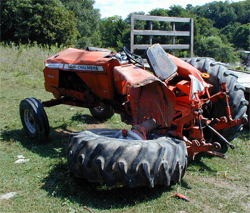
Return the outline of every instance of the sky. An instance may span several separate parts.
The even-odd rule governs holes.
[[[181,0],[176,0],[172,1],[166,0],[95,0],[94,8],[96,8],[100,9],[101,17],[101,18],[110,17],[116,15],[120,16],[124,19],[132,12],[138,12],[142,11],[146,14],[150,11],[154,9],[159,8],[169,9],[170,6],[175,5],[179,5],[185,8],[187,4],[191,4],[195,6],[199,5],[200,6],[210,2],[213,2],[215,0],[187,0],[189,1]],[[243,0],[229,0],[229,2],[238,2]]]

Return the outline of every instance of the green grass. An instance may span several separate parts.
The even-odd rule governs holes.
[[[125,128],[125,124],[121,123],[119,115],[116,115],[106,122],[101,123],[92,118],[87,109],[62,105],[46,109],[51,128],[49,143],[44,145],[39,144],[25,136],[19,117],[19,102],[26,97],[33,97],[43,100],[50,100],[53,96],[44,90],[43,69],[43,62],[45,58],[57,52],[59,48],[53,48],[53,50],[43,49],[37,46],[29,47],[22,46],[21,48],[0,46],[0,75],[1,79],[0,114],[1,121],[0,126],[0,196],[10,192],[18,192],[15,196],[8,200],[0,200],[0,212],[90,212],[86,207],[95,212],[250,212],[250,149],[249,142],[250,133],[246,131],[232,142],[238,147],[227,152],[228,159],[222,159],[203,154],[197,156],[196,161],[190,161],[187,171],[181,184],[169,188],[158,186],[152,189],[145,187],[132,188],[120,187],[109,187],[95,183],[91,183],[71,176],[68,170],[66,158],[67,140],[70,132],[91,128]],[[15,164],[18,155],[22,155],[31,161],[22,164]],[[175,191],[190,198],[190,202],[178,199],[174,195]]]

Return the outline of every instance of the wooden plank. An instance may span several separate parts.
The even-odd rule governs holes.
[[[173,22],[172,25],[172,31],[176,31],[176,25],[175,24],[177,23]],[[172,44],[175,45],[176,44],[176,40],[174,39],[177,37],[173,36],[172,39]],[[172,52],[173,55],[175,55],[175,49],[173,49]]]
[[[151,32],[153,29],[152,21],[149,22],[150,30]],[[153,45],[152,44],[152,40],[153,42],[152,38],[153,38],[151,34],[150,36],[149,40],[149,44]]]
[[[188,44],[174,44],[176,45],[168,44],[161,44],[162,48],[165,49],[189,49],[190,47],[190,45]],[[134,47],[134,49],[146,49],[152,45],[149,44],[136,44],[132,47]]]
[[[150,46],[151,46],[152,42],[152,36],[173,36],[173,44],[164,44],[162,45],[164,49],[172,49],[174,55],[174,49],[189,49],[191,57],[193,56],[193,44],[194,36],[193,38],[194,28],[193,20],[192,18],[172,17],[152,16],[138,15],[133,14],[131,17],[131,30],[130,39],[131,37],[130,44],[130,49],[132,52],[136,49],[145,49]],[[173,26],[176,22],[186,23],[190,23],[190,31],[175,31],[174,27],[172,31],[159,31],[161,30],[156,31],[152,30],[152,21],[157,21],[172,22]],[[150,25],[150,30],[135,30],[134,28],[135,20],[140,20],[149,21]],[[144,44],[138,45],[134,44],[134,37],[137,35],[148,35],[149,37],[149,43],[151,44]],[[175,44],[175,36],[190,36],[190,44]]]
[[[190,27],[190,33],[191,31],[190,36],[190,57],[193,57],[194,49],[194,22],[192,18],[190,21],[191,26]]]
[[[130,51],[133,52],[134,50],[134,18],[132,14],[131,20],[131,24],[130,39]]]
[[[134,35],[144,35],[161,36],[190,36],[190,32],[188,31],[169,31],[153,30],[134,30]]]
[[[192,18],[188,18],[172,17],[167,17],[157,16],[153,16],[137,15],[132,15],[133,18],[137,20],[153,21],[161,21],[176,22],[183,22],[187,23],[191,21],[189,20]]]

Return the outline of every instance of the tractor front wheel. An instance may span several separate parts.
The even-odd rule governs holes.
[[[49,134],[50,129],[48,119],[45,111],[41,102],[34,98],[27,98],[23,100],[22,100],[20,104],[20,117],[25,131],[27,135],[33,138],[38,138],[47,137]]]
[[[114,111],[112,107],[108,105],[101,105],[103,106],[94,107],[89,109],[90,111],[90,112],[94,118],[99,119],[107,119],[111,118],[114,114]]]
[[[178,183],[184,175],[187,165],[187,151],[185,142],[180,140],[168,137],[163,137],[153,140],[138,140],[140,139],[133,131],[129,131],[125,138],[120,130],[108,129],[95,129],[93,130],[87,130],[80,132],[74,133],[69,140],[69,145],[67,155],[68,163],[70,171],[77,177],[86,179],[91,182],[95,182],[104,183],[108,185],[120,185],[132,187],[143,186],[153,187],[156,185],[162,185],[169,186],[174,183]]]

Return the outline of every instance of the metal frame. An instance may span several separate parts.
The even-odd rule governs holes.
[[[193,57],[194,29],[193,19],[191,18],[168,17],[158,16],[153,16],[137,15],[133,14],[131,17],[131,34],[130,49],[132,53],[135,49],[145,49],[151,46],[152,44],[152,37],[155,36],[173,36],[173,40],[172,44],[161,44],[164,50],[165,49],[169,49],[173,50],[173,54],[174,54],[176,49],[189,49],[190,51],[190,56]],[[151,30],[153,29],[153,21],[157,21],[172,22],[172,31]],[[134,26],[135,20],[141,20],[150,21],[150,30],[138,30],[134,29]],[[137,35],[150,35],[149,44],[134,44],[134,36]],[[175,28],[175,23],[190,23],[190,31],[176,31]],[[177,36],[189,36],[190,38],[190,44],[175,44],[175,37]]]

